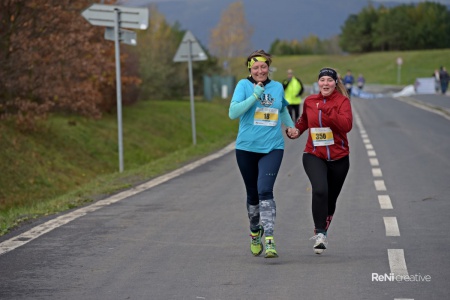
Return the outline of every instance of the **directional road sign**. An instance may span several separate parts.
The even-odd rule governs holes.
[[[119,32],[119,40],[124,43],[130,45],[136,45],[137,43],[137,37],[136,32],[124,29],[120,29]],[[106,40],[110,40],[114,41],[115,39],[115,31],[113,27],[106,27],[105,30],[105,36],[104,36]]]
[[[120,50],[119,43],[121,42],[132,45],[136,45],[136,33],[122,28],[129,28],[145,30],[148,26],[148,8],[137,8],[98,4],[94,4],[82,12],[82,16],[91,24],[97,26],[105,26],[105,39],[115,41],[116,79],[117,103],[118,132],[119,160],[119,171],[123,173],[123,153],[122,130],[122,106],[120,58]]]
[[[141,29],[147,29],[149,16],[147,8],[136,8],[119,6],[98,4],[94,4],[82,12],[82,16],[89,22],[93,25],[100,26],[110,27],[114,27],[115,17],[115,12],[117,9],[120,13],[120,27],[124,28]]]

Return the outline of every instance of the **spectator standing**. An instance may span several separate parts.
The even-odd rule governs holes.
[[[357,81],[357,85],[360,90],[362,90],[365,84],[365,79],[363,75],[361,74],[359,74]]]
[[[285,99],[289,102],[288,109],[289,113],[294,122],[299,118],[300,114],[300,105],[302,101],[301,95],[303,94],[304,89],[303,84],[299,78],[294,75],[292,69],[287,70],[287,78],[283,82],[283,86],[285,94]]]
[[[441,91],[443,95],[445,95],[448,87],[450,77],[445,67],[441,66],[440,69],[439,75],[440,81]]]
[[[435,80],[435,89],[436,93],[439,93],[440,89],[440,79],[439,70],[437,69],[436,68],[433,74],[433,76]]]
[[[352,87],[355,81],[353,76],[351,70],[347,70],[347,72],[343,80],[343,82],[347,91],[348,96],[349,98],[351,97]]]

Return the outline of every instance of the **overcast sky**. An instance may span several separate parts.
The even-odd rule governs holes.
[[[341,33],[341,27],[350,14],[357,14],[369,4],[370,0],[342,0],[338,1],[330,0],[261,0],[257,2],[253,0],[242,0],[247,21],[254,30],[251,42],[254,49],[262,49],[269,50],[271,43],[276,39],[291,40],[295,39],[300,40],[310,35],[315,35],[322,39],[326,39]],[[190,30],[203,46],[208,47],[211,29],[216,27],[223,11],[227,9],[229,5],[238,0],[122,0],[119,5],[134,6],[145,6],[151,3],[156,3],[159,12],[165,15],[167,21],[172,24],[178,21],[184,30]],[[419,0],[371,0],[374,5],[382,4],[386,5],[405,4],[424,2]],[[434,1],[450,7],[450,0]]]

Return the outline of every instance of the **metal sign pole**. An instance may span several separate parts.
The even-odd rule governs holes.
[[[121,79],[120,58],[120,54],[119,33],[120,11],[117,9],[115,9],[115,19],[114,30],[115,40],[115,51],[116,73],[116,80],[117,102],[117,108],[118,130],[118,135],[119,157],[119,172],[123,172],[124,167],[123,164],[123,152],[122,129],[122,106]]]
[[[190,96],[191,116],[192,132],[193,140],[193,144],[196,145],[196,136],[195,115],[194,100],[193,85],[193,81],[192,60],[192,42],[190,39],[188,42],[189,49],[188,58],[189,80]]]
[[[122,102],[121,81],[120,58],[120,39],[124,44],[136,45],[136,33],[128,30],[121,30],[121,28],[132,28],[145,30],[148,26],[148,8],[139,8],[123,7],[119,6],[99,4],[92,4],[91,6],[83,11],[81,15],[91,24],[97,26],[105,26],[105,39],[110,40],[114,40],[115,44],[116,79],[117,103],[118,135],[119,159],[119,171],[123,173],[123,152],[122,129]]]
[[[193,140],[193,144],[196,145],[195,117],[194,98],[193,80],[192,61],[203,61],[209,59],[206,55],[195,38],[190,31],[187,31],[184,36],[176,53],[173,60],[175,62],[188,62],[189,80],[190,95],[191,113],[192,132]]]

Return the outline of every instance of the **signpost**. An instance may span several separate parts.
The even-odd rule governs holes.
[[[192,61],[203,61],[209,59],[194,36],[190,31],[187,31],[184,36],[174,57],[173,62],[188,62],[189,82],[190,95],[191,113],[192,134],[193,138],[193,144],[196,145],[196,133],[195,118],[194,97],[193,84],[192,65]]]
[[[82,12],[82,16],[90,23],[95,26],[115,27],[114,26],[116,22],[114,17],[117,11],[119,12],[120,16],[120,27],[122,28],[139,29],[143,30],[147,29],[148,25],[148,8],[136,8],[119,6],[100,4],[94,4]]]
[[[148,8],[137,8],[98,4],[94,4],[82,12],[82,16],[91,24],[97,26],[106,26],[105,33],[105,39],[115,41],[116,82],[117,98],[118,137],[119,151],[119,171],[123,173],[123,153],[122,130],[122,103],[120,57],[120,52],[119,41],[131,45],[136,45],[136,33],[131,31],[120,28],[128,28],[145,30],[148,26]]]
[[[133,31],[123,29],[119,29],[119,39],[122,43],[130,45],[136,45],[137,43],[137,36],[135,32]],[[105,30],[105,34],[104,36],[106,40],[110,40],[115,41],[115,29],[112,27],[106,27]]]

